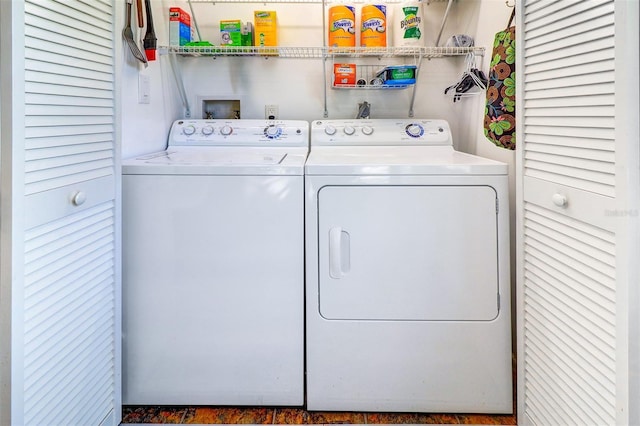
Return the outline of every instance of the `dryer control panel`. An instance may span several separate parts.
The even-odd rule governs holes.
[[[301,120],[219,120],[185,119],[174,121],[169,135],[168,146],[275,146],[279,147],[294,146],[306,147],[309,143],[309,123]]]
[[[449,125],[445,120],[413,119],[354,119],[350,120],[317,120],[312,123],[311,134],[312,146],[335,146],[344,145],[348,146],[395,145],[442,146],[452,146],[452,138]]]

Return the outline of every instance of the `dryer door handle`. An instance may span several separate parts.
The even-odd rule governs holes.
[[[338,279],[342,278],[350,269],[350,235],[340,227],[334,227],[329,229],[329,274],[331,278]]]

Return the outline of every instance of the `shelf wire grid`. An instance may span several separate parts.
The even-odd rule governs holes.
[[[472,53],[478,56],[483,56],[485,49],[481,47],[370,47],[321,47],[253,46],[171,46],[160,50],[173,54],[184,56],[276,56],[282,58],[316,58],[347,57],[381,57],[408,56],[428,58],[455,56],[462,56]]]

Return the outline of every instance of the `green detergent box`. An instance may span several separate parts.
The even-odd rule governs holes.
[[[221,45],[224,46],[242,46],[242,24],[241,20],[221,20],[220,23]]]

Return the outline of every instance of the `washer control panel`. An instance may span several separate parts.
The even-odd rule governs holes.
[[[413,119],[353,119],[351,120],[315,120],[311,126],[311,144],[316,146],[323,145],[331,146],[344,145],[424,145],[443,146],[452,145],[452,138],[449,125],[445,120]]]
[[[168,145],[173,146],[308,146],[309,140],[309,123],[301,120],[215,120],[185,119],[175,121],[170,131]]]

